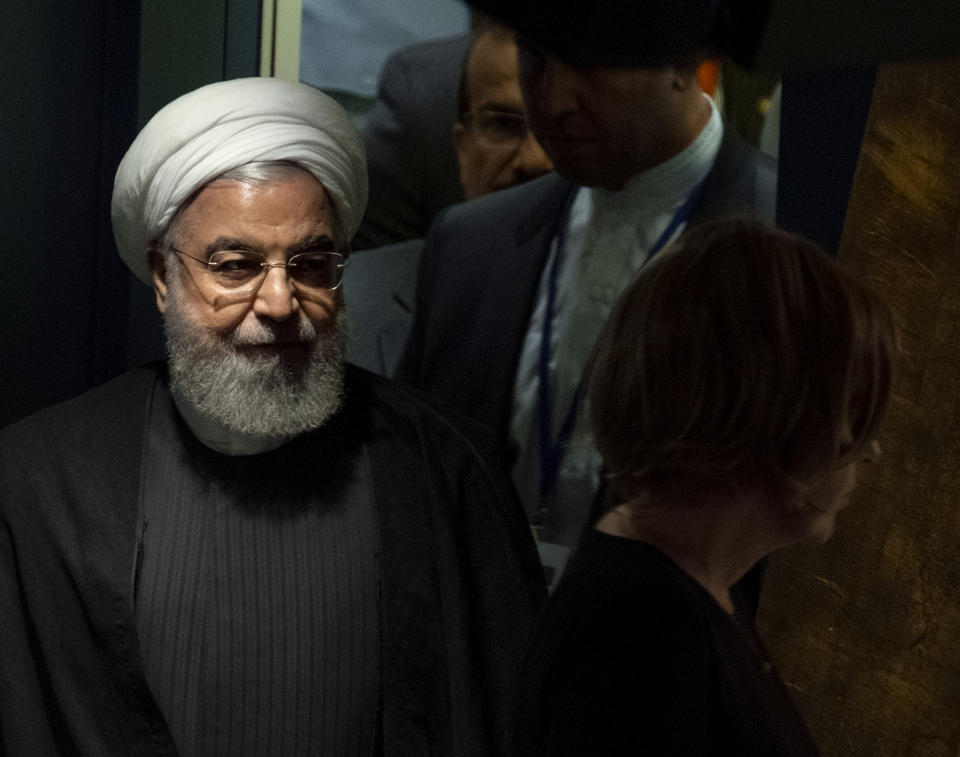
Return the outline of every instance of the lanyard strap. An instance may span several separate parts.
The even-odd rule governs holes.
[[[573,202],[577,192],[571,194],[564,207],[556,238],[556,249],[548,274],[547,297],[539,356],[539,366],[538,404],[540,448],[540,491],[539,514],[542,519],[557,481],[559,468],[573,431],[579,405],[581,385],[576,386],[571,403],[563,419],[559,433],[555,438],[552,432],[552,407],[553,403],[549,365],[551,353],[553,320],[556,305],[557,287],[561,258],[565,252],[566,231]],[[688,218],[703,189],[705,178],[696,185],[652,247],[647,257],[647,262],[661,251],[677,230]]]
[[[579,386],[561,426],[560,435],[554,440],[552,432],[552,396],[549,367],[552,338],[552,324],[556,300],[559,263],[565,247],[566,230],[570,211],[576,192],[573,192],[565,205],[557,235],[556,250],[548,275],[547,299],[543,325],[539,361],[538,401],[540,442],[540,490],[539,511],[542,516],[548,498],[555,484],[560,463],[572,432],[578,404]]]

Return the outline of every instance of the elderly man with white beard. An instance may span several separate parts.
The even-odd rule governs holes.
[[[337,104],[304,84],[248,78],[210,85],[179,98],[158,113],[136,139],[116,173],[112,217],[119,251],[136,276],[153,287],[167,332],[168,364],[148,366],[0,431],[0,749],[4,754],[365,755],[494,755],[502,753],[516,673],[543,590],[542,572],[509,479],[492,463],[487,439],[466,421],[449,419],[413,392],[345,364],[342,282],[351,237],[363,213],[367,191],[362,142]]]

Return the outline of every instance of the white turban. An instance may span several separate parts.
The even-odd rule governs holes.
[[[147,258],[148,244],[159,237],[183,202],[202,186],[227,171],[254,161],[288,161],[297,163],[315,176],[332,198],[339,221],[348,239],[354,235],[366,207],[368,189],[364,142],[341,107],[333,99],[306,85],[273,78],[244,78],[210,84],[178,98],[159,111],[140,132],[121,162],[115,178],[112,202],[112,224],[119,253],[133,273],[149,285],[152,281]]]

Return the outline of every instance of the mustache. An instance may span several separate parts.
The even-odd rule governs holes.
[[[230,337],[230,342],[235,346],[257,346],[281,343],[301,342],[305,343],[312,342],[317,338],[317,331],[315,327],[305,315],[300,312],[296,322],[287,322],[279,323],[271,321],[261,321],[243,322],[234,330]]]

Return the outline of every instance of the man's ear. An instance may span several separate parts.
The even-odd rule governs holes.
[[[464,178],[469,172],[468,158],[469,152],[467,144],[469,137],[467,128],[463,123],[458,121],[452,126],[452,136],[458,161],[460,181],[462,187],[464,184]]]
[[[675,90],[684,91],[693,86],[700,90],[699,75],[699,64],[689,63],[682,63],[673,67],[673,86]]]
[[[462,164],[464,151],[466,147],[464,143],[467,136],[467,130],[465,125],[459,121],[454,123],[452,130],[452,137],[459,162]]]
[[[167,293],[167,271],[165,261],[163,256],[154,246],[148,249],[148,260],[151,271],[157,306],[161,314],[165,313]]]

